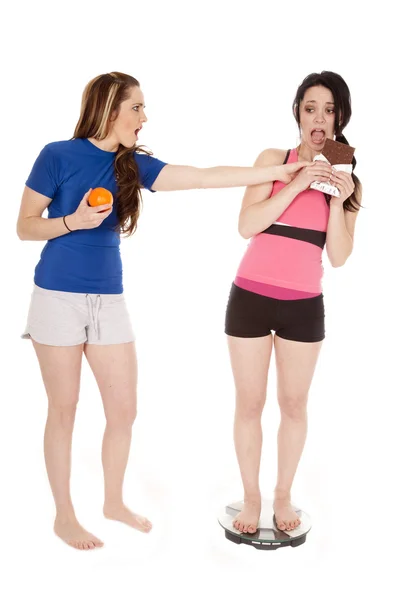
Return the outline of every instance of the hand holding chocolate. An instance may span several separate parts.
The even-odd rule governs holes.
[[[352,161],[355,150],[355,148],[337,141],[327,138],[320,154],[314,157],[314,161],[321,160],[328,162],[337,170],[346,172],[352,174]],[[328,182],[319,182],[317,181],[312,183],[310,187],[312,188],[333,196],[340,197],[340,192],[335,186]]]

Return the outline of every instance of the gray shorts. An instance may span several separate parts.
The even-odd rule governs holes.
[[[77,293],[49,290],[34,285],[29,310],[26,328],[21,337],[25,339],[32,339],[41,344],[56,346],[72,346],[84,343],[104,345],[125,343],[134,341],[135,337],[123,294],[93,294]]]

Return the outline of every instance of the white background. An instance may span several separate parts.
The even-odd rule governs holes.
[[[398,556],[399,357],[398,278],[398,73],[394,57],[398,36],[391,2],[379,2],[379,10],[356,3],[281,2],[132,2],[16,3],[4,15],[1,47],[2,168],[1,291],[2,317],[1,494],[2,598],[33,597],[161,598],[242,598],[244,594],[319,599],[360,597],[368,592],[394,598]],[[236,231],[243,189],[144,194],[144,206],[136,236],[122,242],[125,290],[137,336],[139,364],[139,406],[125,488],[127,505],[153,520],[153,532],[147,536],[102,518],[102,476],[100,454],[104,418],[94,378],[85,363],[73,447],[73,497],[80,522],[106,542],[102,550],[84,553],[69,548],[52,534],[53,503],[44,466],[42,443],[47,403],[32,344],[19,338],[25,325],[34,271],[43,244],[18,240],[15,225],[24,183],[39,151],[48,142],[71,138],[78,118],[83,87],[96,75],[118,69],[140,79],[149,119],[139,139],[165,162],[201,166],[250,165],[265,147],[293,148],[299,140],[291,106],[298,85],[307,74],[325,69],[336,71],[346,79],[352,92],[353,117],[344,134],[356,149],[357,173],[364,186],[363,208],[357,222],[354,253],[343,268],[334,270],[324,256],[327,333],[310,396],[308,439],[293,490],[293,500],[312,516],[314,526],[304,546],[268,553],[228,543],[215,517],[226,502],[240,500],[242,491],[232,438],[234,391],[223,324],[230,285],[247,243]],[[267,406],[263,415],[264,445],[261,479],[263,496],[271,496],[276,478],[276,433],[279,420],[275,390],[275,363],[271,364]]]

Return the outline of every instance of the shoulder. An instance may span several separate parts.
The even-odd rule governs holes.
[[[152,187],[160,172],[160,171],[168,164],[153,156],[139,149],[133,152],[133,156],[137,166],[139,179],[143,187],[151,191],[155,191]]]
[[[41,152],[49,156],[54,157],[58,157],[63,155],[69,152],[75,144],[75,140],[65,140],[61,141],[57,141],[46,144],[43,148]]]
[[[258,156],[255,163],[255,166],[265,166],[279,164],[283,164],[287,153],[287,150],[278,149],[274,148],[269,148],[262,151]]]
[[[154,157],[148,153],[141,150],[134,150],[133,152],[133,156],[136,161],[139,162],[149,161]]]
[[[139,170],[143,169],[150,170],[159,170],[168,163],[161,160],[146,152],[138,150],[135,150],[133,153],[134,160],[135,160],[138,166]]]

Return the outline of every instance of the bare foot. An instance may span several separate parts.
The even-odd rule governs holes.
[[[294,529],[300,525],[301,521],[297,514],[292,507],[289,495],[284,497],[275,497],[274,504],[273,504],[275,516],[278,528],[283,531],[290,531]]]
[[[89,550],[102,547],[103,546],[103,542],[83,528],[76,519],[71,519],[67,520],[59,518],[56,518],[54,525],[54,532],[65,542],[69,545],[77,549],[84,550]]]
[[[144,517],[134,513],[127,508],[123,503],[118,505],[104,505],[104,516],[108,519],[119,521],[124,523],[140,531],[145,533],[149,533],[152,529],[152,525],[150,521]]]
[[[238,530],[243,533],[247,533],[252,534],[257,531],[261,510],[261,499],[257,499],[259,500],[244,501],[244,506],[242,510],[238,515],[233,522],[233,526]]]

